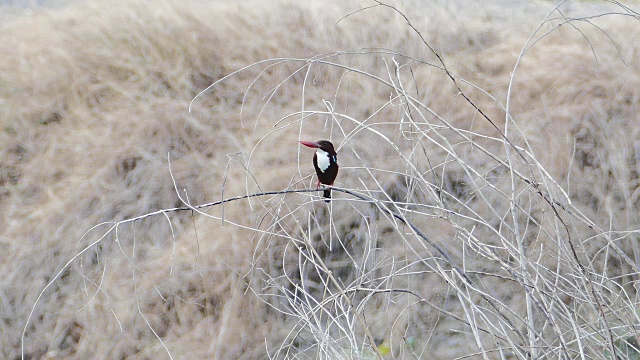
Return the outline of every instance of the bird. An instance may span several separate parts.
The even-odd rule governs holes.
[[[322,184],[332,186],[338,174],[338,169],[337,154],[332,143],[326,140],[321,140],[316,142],[300,141],[301,144],[311,148],[315,148],[317,149],[313,157],[313,162],[318,179],[317,188]],[[331,197],[331,189],[329,188],[324,190],[323,195],[326,199],[325,202],[328,202]]]

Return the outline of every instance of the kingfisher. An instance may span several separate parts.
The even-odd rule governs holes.
[[[317,187],[319,187],[321,183],[325,185],[333,185],[334,181],[337,177],[338,169],[337,154],[332,143],[326,140],[321,140],[316,142],[300,141],[301,144],[311,148],[315,148],[317,149],[313,157],[313,162],[318,179]],[[323,196],[328,199],[326,200],[327,203],[331,197],[331,189],[329,188],[323,191]]]

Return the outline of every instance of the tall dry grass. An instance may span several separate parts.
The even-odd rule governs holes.
[[[280,358],[594,358],[637,358],[638,200],[639,161],[637,12],[614,1],[587,7],[573,1],[552,12],[549,4],[527,12],[441,3],[405,5],[396,9],[371,3],[344,4],[250,3],[231,5],[163,1],[152,6],[144,2],[104,2],[39,13],[8,22],[0,33],[0,119],[0,190],[4,280],[0,286],[2,355],[7,358],[204,358],[227,359]],[[309,149],[299,147],[298,139],[331,139],[339,148],[340,174],[329,206],[317,196]],[[211,205],[218,200],[267,192],[273,193]]]

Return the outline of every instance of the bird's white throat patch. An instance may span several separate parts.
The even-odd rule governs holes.
[[[327,170],[330,165],[330,160],[329,155],[326,151],[319,149],[316,152],[317,160],[317,164],[319,168],[323,173]]]

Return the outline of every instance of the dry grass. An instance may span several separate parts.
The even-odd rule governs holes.
[[[3,358],[172,358],[176,359],[337,358],[532,358],[636,358],[638,312],[640,156],[638,22],[618,4],[606,1],[587,8],[572,2],[562,6],[562,15],[582,14],[570,21],[554,11],[528,42],[542,18],[495,8],[484,10],[447,4],[408,5],[401,9],[426,42],[391,7],[379,6],[346,15],[374,3],[330,5],[279,2],[226,5],[164,1],[149,8],[145,2],[105,2],[24,16],[2,25],[0,73],[0,224],[2,228],[1,353]],[[298,145],[298,139],[331,139],[339,148],[340,171],[333,200],[328,207],[313,190],[312,152]],[[269,191],[282,192],[206,206],[216,200]],[[445,60],[446,70],[429,45]],[[612,11],[619,13],[586,19]]]

